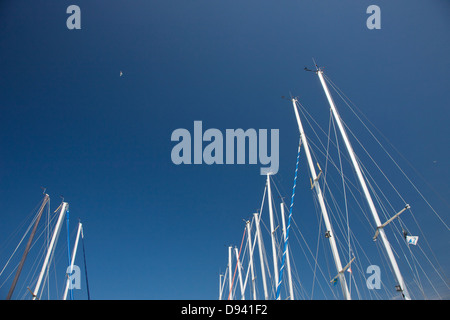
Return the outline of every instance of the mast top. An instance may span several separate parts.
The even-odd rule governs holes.
[[[304,69],[306,71],[313,72],[317,73],[316,74],[320,72],[323,73],[322,68],[319,67],[316,62],[314,58],[312,58],[314,65],[316,70],[314,70],[310,69],[305,66]]]

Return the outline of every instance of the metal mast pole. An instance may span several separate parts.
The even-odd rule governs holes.
[[[66,219],[67,235],[67,239],[68,257],[68,264],[71,265],[71,258],[70,241],[70,233],[69,222],[70,220],[69,215],[69,210],[67,210],[66,213]],[[71,290],[70,295],[70,299],[73,300],[73,290]],[[47,275],[48,277],[48,272]]]
[[[251,242],[251,232],[250,221],[247,221],[246,223],[247,231],[247,235],[249,251],[249,260],[251,272],[252,291],[253,293],[253,300],[256,300],[256,290],[254,272],[253,253],[253,248]]]
[[[289,250],[288,244],[286,244],[286,261],[288,277],[289,291],[290,295],[289,298],[290,300],[294,300],[293,286],[292,282],[292,278],[290,265]],[[283,230],[285,240],[286,238],[286,227],[285,222],[284,205],[282,202],[280,205],[281,209],[282,223]]]
[[[335,118],[349,154],[358,178],[361,185],[377,227],[383,226],[381,222],[369,191],[352,147],[333,100],[323,77],[323,71],[319,69],[316,72],[319,78],[331,108],[333,114]],[[379,232],[396,277],[402,291],[404,299],[409,300],[411,299],[398,266],[390,245],[383,228],[379,228]]]
[[[235,254],[237,261],[237,265],[239,280],[241,292],[241,300],[245,300],[245,290],[242,279],[241,266],[240,260],[239,259],[239,255],[237,247],[235,247]]]
[[[233,282],[232,275],[232,246],[229,246],[228,249],[228,256],[229,274],[229,291],[228,300],[233,300],[232,289]]]
[[[272,253],[274,270],[275,286],[278,284],[279,275],[278,272],[278,264],[277,260],[276,241],[275,236],[274,221],[272,203],[272,197],[270,179],[270,174],[267,174],[268,199],[269,208],[270,222],[271,233],[272,247]]]
[[[40,208],[34,225],[22,257],[20,263],[16,272],[15,277],[8,293],[6,300],[10,300],[15,288],[23,267],[29,251],[36,232],[37,228],[38,225],[42,216],[43,210],[49,199],[49,195],[45,194],[43,201]]]
[[[223,290],[222,281],[222,276],[224,275],[220,274],[219,277],[219,300],[222,300],[222,288]]]
[[[55,227],[49,247],[42,267],[38,280],[33,293],[33,300],[35,300],[37,296],[42,280],[44,274],[48,264],[50,256],[52,252],[57,238],[62,225],[62,222],[66,211],[68,207],[68,203],[64,202],[63,202],[57,223]]]
[[[74,247],[72,254],[71,263],[70,267],[69,272],[67,275],[67,278],[66,285],[64,293],[63,300],[66,300],[70,283],[70,279],[69,274],[72,274],[73,270],[74,262],[78,245],[80,235],[82,227],[82,226],[81,222],[79,222],[77,234]]]
[[[258,242],[258,246],[260,261],[261,270],[263,283],[264,294],[265,300],[268,300],[268,295],[266,279],[264,264],[263,252],[262,247],[262,243],[260,225],[258,214],[259,213],[254,213],[254,218],[256,225],[256,231]]]
[[[87,267],[85,254],[84,237],[83,228],[81,228],[81,236],[82,242],[83,256],[85,272],[86,284],[88,300],[90,300],[90,294],[88,278]]]
[[[330,222],[325,204],[314,166],[313,161],[311,156],[307,139],[302,126],[296,104],[297,99],[292,99],[293,106],[299,129],[303,145],[304,145],[306,155],[310,171],[312,178],[312,183],[314,187],[317,194],[323,217],[327,231],[326,235],[329,240],[333,255],[334,260],[341,286],[345,299],[351,300],[351,298],[346,281],[345,277],[342,271],[342,266],[337,247],[335,238],[332,227]]]

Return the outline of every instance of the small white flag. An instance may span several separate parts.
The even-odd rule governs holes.
[[[418,237],[419,236],[407,236],[406,239],[407,243],[410,244],[417,245]]]

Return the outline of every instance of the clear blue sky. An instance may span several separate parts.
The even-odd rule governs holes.
[[[91,1],[1,1],[0,11],[0,244],[40,200],[40,186],[45,186],[52,199],[52,210],[56,209],[61,193],[69,203],[73,227],[78,216],[84,224],[91,295],[98,299],[216,299],[218,295],[218,274],[226,268],[228,244],[239,245],[244,222],[259,207],[265,181],[259,174],[260,165],[174,165],[171,161],[171,132],[179,127],[193,131],[193,120],[202,120],[204,128],[280,129],[280,169],[277,176],[289,198],[298,140],[298,131],[291,105],[280,96],[297,95],[325,127],[328,120],[328,106],[317,77],[302,70],[304,66],[312,67],[312,56],[377,127],[448,203],[449,195],[449,126],[450,6],[447,1],[258,1],[250,0],[228,1]],[[424,229],[430,234],[430,243],[437,244],[436,255],[448,255],[448,232],[432,214],[426,213]],[[421,180],[415,178],[435,208],[448,223],[449,206]],[[368,30],[366,8],[373,3],[381,7],[381,30]],[[68,30],[66,9],[71,3],[81,7],[81,30]],[[304,199],[312,199],[306,178]]]

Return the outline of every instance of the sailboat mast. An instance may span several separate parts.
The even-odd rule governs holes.
[[[71,274],[73,271],[74,262],[78,245],[80,234],[82,229],[82,225],[79,221],[77,234],[74,247],[72,254],[71,263],[70,267],[69,272],[67,275],[67,278],[66,285],[64,293],[63,300],[66,300],[70,283],[70,279],[69,274]]]
[[[258,213],[254,213],[254,218],[256,229],[256,234],[258,242],[258,247],[260,260],[260,264],[262,277],[264,293],[265,300],[268,300],[268,292],[267,287],[265,270],[264,265],[264,261],[262,245],[261,232],[260,227],[260,223],[258,215]]]
[[[232,246],[229,246],[228,249],[228,259],[229,283],[229,291],[228,300],[233,300],[232,288],[233,284],[232,271]]]
[[[288,244],[286,243],[286,250],[285,248],[286,256],[287,273],[288,277],[289,293],[289,298],[290,300],[294,300],[293,286],[292,279],[290,263],[289,250]],[[284,238],[286,242],[286,240],[287,236],[285,220],[284,203],[280,203],[281,211],[282,223]],[[278,287],[277,290],[278,292]]]
[[[361,185],[377,227],[381,226],[382,224],[380,220],[376,209],[369,191],[352,147],[338,113],[335,105],[323,76],[323,71],[319,69],[316,72],[319,78],[331,108],[334,117],[338,125],[339,130],[342,136],[359,181]],[[410,300],[410,297],[394,255],[389,242],[383,228],[379,228],[379,233],[390,261],[399,285],[401,289],[404,299]]]
[[[9,291],[6,300],[10,300],[13,293],[15,289],[17,282],[22,270],[33,240],[39,223],[42,216],[43,210],[45,206],[49,200],[49,195],[45,194],[43,201],[40,208],[34,225],[22,257],[18,268],[16,272],[15,277]]]
[[[269,207],[270,222],[272,249],[272,254],[274,271],[275,285],[277,285],[279,277],[278,270],[277,254],[276,247],[275,231],[274,226],[274,220],[272,204],[272,196],[270,178],[270,174],[267,174],[268,201]]]
[[[337,247],[334,233],[329,218],[320,186],[318,182],[318,179],[310,152],[308,143],[299,115],[296,104],[297,100],[294,98],[292,101],[301,137],[308,163],[310,171],[312,178],[312,182],[318,197],[319,202],[321,209],[322,214],[327,230],[327,237],[329,240],[334,260],[341,286],[345,299],[351,300],[351,298],[346,281],[345,277],[342,271],[342,266]]]
[[[270,173],[268,173],[267,176],[267,200],[269,203],[270,228],[270,233],[272,240],[272,252],[273,268],[273,272],[275,276],[275,284],[278,284],[278,266],[277,253],[277,249],[275,235],[275,229],[273,219],[272,198],[272,189],[270,186]]]
[[[219,300],[222,300],[222,289],[223,291],[222,279],[223,275],[221,273],[219,276]]]
[[[239,257],[239,255],[237,247],[234,248],[235,252],[235,257],[236,255],[238,273],[239,280],[241,292],[241,300],[245,300],[245,290],[244,285],[242,279],[241,265]]]
[[[251,280],[252,286],[253,300],[256,300],[256,292],[255,279],[254,272],[253,253],[253,247],[251,243],[251,232],[250,221],[248,221],[246,222],[247,234],[247,238],[249,250],[249,261],[251,272]]]
[[[53,233],[52,237],[42,268],[36,285],[33,294],[33,300],[35,300],[38,294],[39,289],[45,272],[49,261],[50,256],[53,251],[54,246],[62,225],[63,218],[68,207],[68,203],[64,202],[63,201],[61,208],[61,209],[58,220]]]

